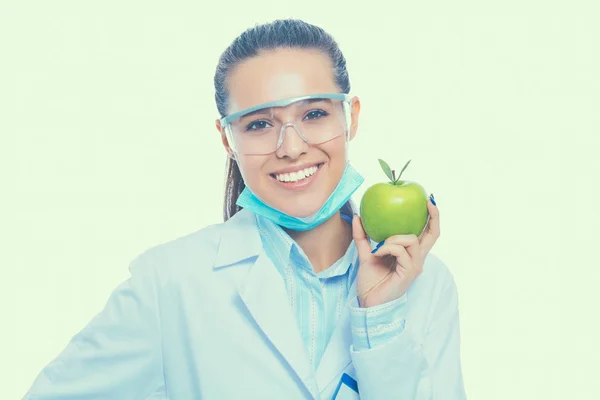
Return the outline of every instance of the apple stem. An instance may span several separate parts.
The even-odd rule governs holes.
[[[396,181],[395,170],[392,170],[392,178],[395,183]]]

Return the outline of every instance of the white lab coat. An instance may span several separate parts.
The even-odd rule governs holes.
[[[191,399],[330,399],[344,371],[358,382],[361,400],[407,399],[464,399],[459,351],[459,327],[456,289],[451,275],[443,263],[432,255],[427,258],[422,275],[413,283],[407,294],[407,318],[404,333],[386,344],[371,350],[354,352],[347,308],[342,315],[315,374],[312,369],[279,273],[263,250],[254,214],[243,209],[226,223],[210,226],[176,240],[155,247],[138,256],[130,265],[131,277],[114,291],[104,308],[37,377],[24,399],[168,399],[172,400]],[[349,300],[356,296],[356,287],[352,285]]]

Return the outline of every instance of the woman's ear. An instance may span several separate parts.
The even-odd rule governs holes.
[[[358,120],[360,112],[360,102],[359,98],[355,96],[352,100],[351,105],[351,117],[350,136],[350,140],[354,139],[357,133],[358,127]]]
[[[227,136],[224,129],[222,127],[219,119],[216,119],[215,123],[216,129],[220,132],[221,136],[222,143],[227,153],[230,158],[234,159],[234,154],[228,142]]]

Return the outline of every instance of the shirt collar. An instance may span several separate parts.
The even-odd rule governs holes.
[[[331,266],[325,270],[318,273],[317,276],[322,279],[326,279],[339,276],[345,275],[351,267],[355,267],[358,260],[357,258],[356,247],[353,240],[350,244],[343,257],[338,260]]]
[[[257,215],[257,225],[265,251],[269,256],[281,274],[285,277],[285,269],[290,263],[291,258],[298,261],[295,266],[298,268],[306,268],[313,272],[306,255],[297,243],[280,226],[261,216]],[[356,247],[352,241],[342,258],[338,260],[331,266],[325,270],[318,273],[317,277],[325,279],[346,274],[351,265],[357,264],[356,260],[357,256]],[[346,207],[342,209],[342,218],[351,225],[353,212],[352,204],[348,203]]]

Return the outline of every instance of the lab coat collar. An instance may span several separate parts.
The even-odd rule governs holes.
[[[222,224],[222,230],[219,245],[213,267],[216,269],[234,264],[247,259],[257,256],[261,251],[262,245],[258,230],[256,228],[256,218],[255,214],[248,210],[242,209],[227,221]]]
[[[294,312],[288,301],[288,297],[282,277],[268,256],[264,251],[260,251],[257,259],[250,267],[249,271],[238,287],[238,292],[248,311],[262,332],[286,361],[308,391],[315,397],[317,393],[317,387],[314,373],[302,338],[298,328]]]
[[[245,306],[263,335],[269,340],[295,373],[304,386],[313,396],[317,398],[317,387],[315,377],[296,322],[294,313],[287,300],[287,293],[280,274],[264,250],[256,222],[255,213],[242,209],[221,226],[222,233],[214,264],[215,269],[229,266],[244,260],[256,257],[255,261],[249,266],[249,271],[238,285],[238,292]]]
[[[287,300],[287,293],[281,276],[263,248],[256,222],[256,216],[250,211],[242,210],[222,225],[222,235],[213,268],[221,268],[253,257],[257,257],[249,271],[238,287],[239,295],[261,331],[283,357],[298,376],[307,390],[317,398],[317,387],[322,390],[341,374],[351,363],[350,349],[352,342],[348,303],[356,297],[356,279],[352,283],[346,304],[315,374],[313,370],[292,309]]]
[[[356,298],[356,280],[350,288],[348,299],[316,372],[313,369],[296,321],[294,311],[287,300],[287,293],[281,276],[265,252],[261,251],[248,273],[239,286],[238,292],[243,302],[259,328],[286,361],[308,391],[312,394],[313,398],[318,398],[318,392],[326,388],[346,370],[351,363],[350,349],[352,344],[352,337],[349,314],[349,304]]]

